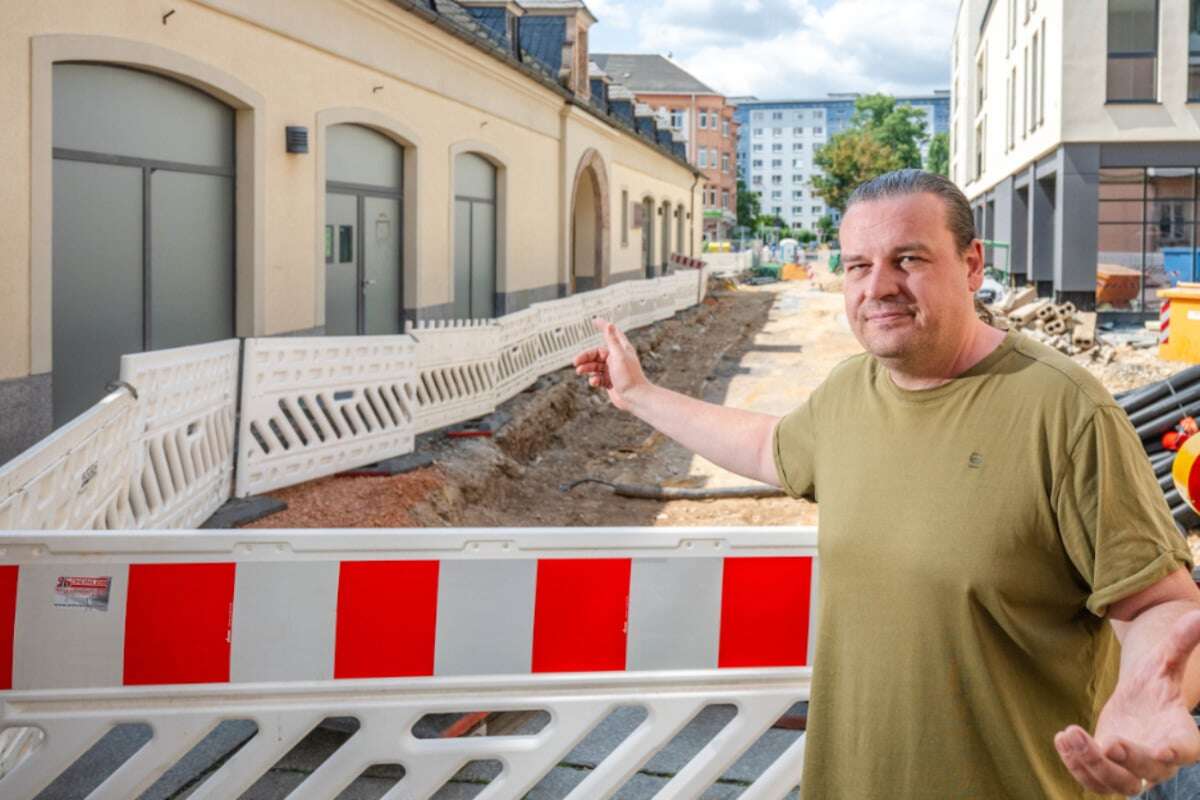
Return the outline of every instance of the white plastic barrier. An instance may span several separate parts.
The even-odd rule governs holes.
[[[407,335],[379,336],[250,339],[245,340],[236,491],[238,497],[264,492],[413,451],[415,433],[416,377],[415,343]]]
[[[548,302],[531,305],[539,324],[539,347],[541,354],[537,368],[540,375],[568,366],[576,354],[598,340],[581,295]]]
[[[30,800],[50,787],[117,724],[148,724],[150,739],[88,797],[137,798],[224,720],[252,720],[259,732],[189,794],[195,799],[239,797],[324,718],[356,717],[362,726],[288,796],[333,799],[372,763],[399,763],[407,772],[387,798],[429,798],[469,760],[498,759],[504,768],[477,798],[522,798],[617,706],[640,706],[647,718],[566,796],[572,800],[612,796],[706,706],[726,703],[737,709],[734,719],[673,776],[656,798],[696,799],[796,702],[808,699],[817,580],[815,530],[795,528],[695,529],[254,532],[0,535],[0,627],[0,651],[12,655],[0,668],[0,729],[37,729],[46,735],[0,783],[5,800]],[[418,739],[413,727],[424,715],[520,710],[546,711],[549,724],[529,735]],[[747,786],[740,798],[779,798],[799,784],[804,744],[799,739]]]
[[[0,529],[83,529],[129,527],[128,489],[130,480],[140,467],[141,452],[138,443],[138,404],[130,392],[122,388],[108,395],[86,412],[0,468]]]
[[[120,377],[137,391],[137,436],[143,449],[139,474],[133,475],[129,487],[129,504],[135,528],[196,528],[209,518],[232,494],[240,348],[238,339],[123,356]]]
[[[490,413],[496,406],[498,376],[496,370],[499,342],[497,325],[490,320],[470,321],[430,321],[407,325],[407,334],[414,340],[418,375],[416,382],[416,433],[424,433]]]

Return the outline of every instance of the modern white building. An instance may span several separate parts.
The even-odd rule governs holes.
[[[1036,284],[1041,294],[1106,311],[1157,313],[1156,288],[1179,279],[1192,280],[1196,258],[1196,172],[1200,162],[1200,36],[1196,3],[1179,0],[961,0],[952,46],[951,175],[972,201],[983,237],[1010,244],[1013,271],[1019,278]],[[1141,286],[1135,297],[1110,304],[1104,292],[1097,298],[1097,280],[1131,270]],[[1003,249],[991,253],[995,265],[1004,266]]]
[[[737,105],[735,117],[739,124],[738,162],[748,189],[758,194],[762,213],[778,216],[791,227],[816,230],[817,220],[832,212],[812,190],[811,178],[820,172],[813,162],[815,151],[850,124],[858,94],[830,94],[824,98],[789,100],[761,100],[751,97],[730,100]],[[926,95],[897,97],[898,104],[910,106],[923,114],[929,136],[947,129],[949,114],[949,92],[941,91]]]

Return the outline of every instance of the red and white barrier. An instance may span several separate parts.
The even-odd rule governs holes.
[[[611,795],[693,716],[712,703],[736,705],[737,718],[668,784],[662,797],[697,797],[794,703],[808,698],[817,575],[815,530],[759,527],[755,529],[357,531],[0,535],[0,728],[40,729],[46,736],[14,770],[0,778],[0,798],[30,800],[45,789],[116,724],[149,722],[154,737],[103,783],[94,797],[137,797],[223,719],[252,719],[267,735],[257,737],[204,782],[193,798],[236,798],[323,718],[353,716],[363,723],[357,734],[305,781],[295,796],[333,798],[371,763],[400,761],[408,773],[390,797],[428,797],[469,758],[503,760],[506,770],[479,797],[520,798],[616,705],[642,705],[649,720],[569,795],[581,799]],[[418,741],[411,728],[424,714],[524,708],[548,710],[554,721],[536,736]],[[799,781],[803,744],[797,743],[740,796],[781,797]]]

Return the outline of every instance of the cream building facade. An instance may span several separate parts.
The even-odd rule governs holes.
[[[962,0],[952,43],[951,174],[975,205],[978,230],[986,238],[1010,244],[1013,273],[1037,286],[1041,295],[1117,313],[1157,314],[1156,289],[1181,278],[1191,281],[1196,260],[1196,173],[1200,163],[1200,27],[1195,4],[1186,0]],[[1139,282],[1136,296],[1111,303],[1097,292],[1098,277],[1123,274]],[[1004,266],[1005,253],[999,248],[989,254],[996,266]]]
[[[608,86],[588,80],[587,29],[595,20],[579,0],[437,3],[396,0],[298,0],[276,5],[246,0],[185,0],[167,5],[135,0],[88,3],[50,0],[13,8],[0,34],[3,152],[0,204],[6,213],[0,271],[0,463],[99,399],[104,382],[116,378],[119,354],[239,336],[401,333],[405,320],[504,315],[539,301],[662,272],[671,253],[695,253],[700,236],[702,178],[663,131],[637,131],[632,111],[607,100]]]

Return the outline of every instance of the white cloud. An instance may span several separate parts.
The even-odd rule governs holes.
[[[672,53],[675,61],[704,82],[729,95],[753,94],[763,98],[821,96],[828,92],[853,91],[923,92],[948,87],[950,42],[958,0],[925,0],[919,5],[888,0],[664,0],[654,5],[636,0],[593,0],[590,4],[600,21],[592,33],[595,43],[611,15],[627,36],[633,34],[642,52]]]

